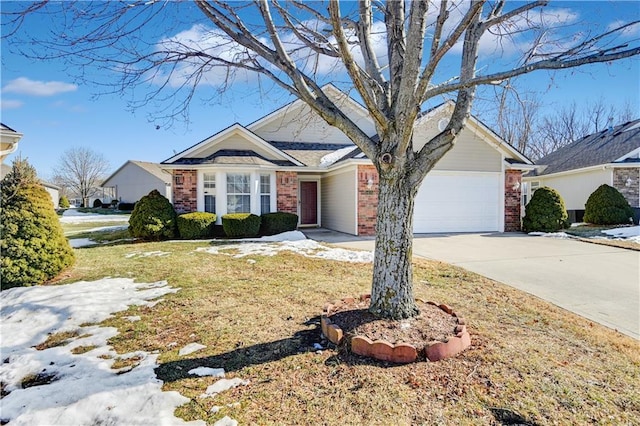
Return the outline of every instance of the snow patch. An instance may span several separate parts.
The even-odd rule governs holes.
[[[373,261],[373,252],[369,251],[356,251],[325,246],[313,240],[305,240],[286,241],[276,240],[276,243],[267,243],[251,242],[236,244],[223,244],[212,247],[205,247],[197,248],[196,251],[205,252],[212,254],[216,254],[231,255],[225,251],[231,250],[239,252],[232,257],[239,258],[256,255],[269,256],[273,256],[283,251],[289,251],[300,254],[307,257],[358,263],[369,263]]]
[[[640,226],[631,226],[629,227],[624,227],[612,229],[601,231],[602,233],[615,238],[626,239],[624,240],[640,243]]]
[[[566,239],[571,238],[569,235],[564,232],[544,233],[546,232],[531,232],[527,234],[533,236],[538,236],[550,238]]]
[[[238,424],[239,423],[235,420],[227,416],[226,416],[221,419],[215,422],[213,426],[237,426]]]
[[[356,146],[347,146],[349,147],[342,148],[337,150],[322,157],[320,161],[320,167],[325,167],[325,168],[330,166],[351,152],[356,149]]]
[[[83,213],[73,209],[67,209],[59,219],[61,223],[78,224],[92,222],[128,222],[130,216],[125,214],[122,215],[118,214],[107,215],[92,213]]]
[[[88,238],[80,238],[76,239],[69,239],[69,243],[72,248],[80,248],[94,245],[99,244],[99,243],[95,241]]]
[[[139,257],[137,258],[152,257],[157,257],[166,256],[172,254],[169,252],[157,251],[145,252],[141,252],[135,251],[137,252],[132,252],[125,255],[125,258],[129,259],[132,258]]]
[[[156,378],[157,355],[141,351],[118,355],[106,342],[118,333],[115,328],[83,324],[100,322],[133,305],[148,305],[152,299],[179,291],[168,286],[166,281],[151,283],[136,283],[130,278],[107,278],[97,281],[45,287],[41,286],[9,289],[0,293],[0,348],[4,362],[0,366],[0,379],[9,393],[2,400],[2,420],[14,425],[71,424],[82,425],[109,424],[146,425],[152,424],[205,425],[203,421],[187,422],[172,415],[175,409],[190,400],[176,392],[162,392],[162,382]],[[49,335],[65,331],[75,332],[79,336],[62,345],[38,351],[33,347],[45,341]],[[111,369],[115,358],[138,358],[139,365],[118,371]],[[26,377],[39,375],[49,379],[41,385],[22,389],[21,383]],[[97,348],[81,354],[71,354],[73,348],[92,345]]]
[[[223,378],[219,380],[215,383],[207,387],[205,393],[200,395],[200,398],[204,398],[213,397],[220,393],[233,388],[240,386],[244,386],[249,384],[249,381],[238,378],[228,379]]]
[[[198,343],[190,343],[185,346],[179,350],[179,356],[187,355],[193,353],[202,349],[206,348],[206,346]]]
[[[196,375],[202,377],[206,376],[210,376],[224,378],[225,374],[225,369],[221,368],[197,367],[188,371],[188,374],[192,375]]]

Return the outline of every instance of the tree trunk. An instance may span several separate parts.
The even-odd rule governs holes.
[[[406,174],[391,176],[380,173],[376,228],[376,239],[374,265],[370,312],[381,317],[393,319],[403,319],[415,316],[419,313],[413,296],[412,265],[413,223],[414,204],[417,188],[411,187]]]

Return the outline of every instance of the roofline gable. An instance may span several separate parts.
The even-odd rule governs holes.
[[[247,129],[251,130],[273,121],[287,113],[293,109],[308,106],[306,102],[299,98],[296,99],[247,125]],[[369,117],[368,110],[362,105],[331,83],[329,83],[321,87],[321,90],[328,95],[333,94],[346,99],[348,103],[354,107],[354,110],[364,117]]]
[[[238,123],[235,123],[230,126],[194,145],[188,148],[168,159],[161,162],[161,164],[171,164],[178,160],[202,149],[206,147],[213,146],[229,137],[235,133],[238,133],[246,138],[250,142],[278,156],[282,159],[290,161],[299,166],[304,166],[300,162],[286,153],[276,148],[254,133],[250,130]]]

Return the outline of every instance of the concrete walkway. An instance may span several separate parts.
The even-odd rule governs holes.
[[[414,239],[414,255],[450,263],[519,289],[551,302],[563,308],[640,340],[640,252],[572,240],[530,236],[519,233],[488,233],[484,234],[440,234],[416,235]],[[309,238],[357,249],[374,250],[374,238],[362,238],[320,229],[305,231]]]

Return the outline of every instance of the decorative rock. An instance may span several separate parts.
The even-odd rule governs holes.
[[[343,332],[341,328],[340,328],[336,325],[332,323],[327,325],[327,338],[333,343],[337,345],[339,345],[341,342],[343,338]]]
[[[414,362],[417,358],[418,353],[416,348],[412,345],[403,343],[400,343],[395,345],[393,352],[393,362],[398,363],[409,363]]]
[[[394,347],[390,343],[383,340],[378,340],[371,344],[370,349],[370,356],[376,359],[386,361],[393,361],[393,353]]]
[[[321,330],[323,335],[328,337],[328,334],[327,327],[330,323],[331,325],[331,320],[327,317],[324,315],[322,315],[321,318]]]
[[[468,347],[469,347],[471,342],[469,333],[465,332],[461,333],[461,337],[452,337],[446,342],[434,342],[428,345],[425,351],[426,356],[431,362],[439,361],[443,359],[451,357],[461,352]]]
[[[373,342],[365,336],[356,336],[351,339],[351,351],[356,354],[362,356],[370,356],[370,349]]]

